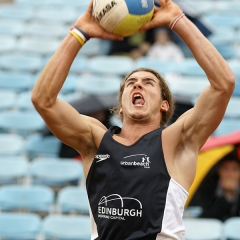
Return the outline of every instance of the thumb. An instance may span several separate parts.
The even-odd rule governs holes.
[[[141,32],[139,33],[144,33],[146,31],[155,27],[154,20],[151,21],[142,26],[139,31]]]

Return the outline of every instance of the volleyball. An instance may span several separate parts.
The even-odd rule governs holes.
[[[108,32],[123,36],[130,36],[138,32],[141,27],[152,19],[153,14],[154,10],[154,0],[93,0],[93,13],[96,19],[99,23],[101,27],[105,29]]]

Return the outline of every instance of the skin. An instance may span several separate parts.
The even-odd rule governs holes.
[[[196,60],[205,72],[210,84],[201,93],[194,107],[179,118],[175,123],[163,130],[162,136],[164,156],[169,174],[188,191],[194,179],[196,170],[198,152],[207,139],[217,127],[221,121],[234,88],[234,75],[225,61],[214,47],[202,34],[191,21],[184,17],[175,25],[174,30],[184,41],[192,52]],[[107,130],[105,126],[95,119],[80,114],[67,103],[56,98],[67,76],[72,63],[81,46],[73,36],[68,34],[43,70],[32,92],[32,102],[39,113],[43,118],[51,131],[64,143],[76,149],[82,155],[84,172],[86,177],[103,136]],[[168,110],[168,103],[161,98],[159,85],[156,78],[152,74],[145,72],[140,72],[130,75],[130,85],[126,85],[123,93],[120,114],[123,114],[123,125],[121,133],[112,136],[115,140],[125,145],[131,145],[143,135],[159,127],[162,112]],[[161,8],[155,8],[154,16],[150,23],[146,24],[139,32],[162,26],[168,26],[175,17],[182,12],[178,5],[169,0],[159,0]],[[92,38],[122,40],[122,37],[107,33],[100,27],[92,15],[92,2],[86,13],[77,19],[75,25],[82,29]],[[133,106],[132,101],[132,93],[141,93],[145,102],[143,106]]]

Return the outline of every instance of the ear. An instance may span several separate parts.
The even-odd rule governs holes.
[[[123,112],[122,108],[120,108],[119,113],[121,116],[123,113]]]
[[[169,108],[169,105],[168,101],[164,100],[163,100],[160,108],[160,112],[167,112]]]

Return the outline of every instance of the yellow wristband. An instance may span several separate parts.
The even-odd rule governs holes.
[[[80,44],[82,47],[84,44],[84,43],[83,39],[79,38],[81,37],[79,36],[74,32],[70,30],[70,32],[69,30],[70,34],[72,34],[77,40]]]

